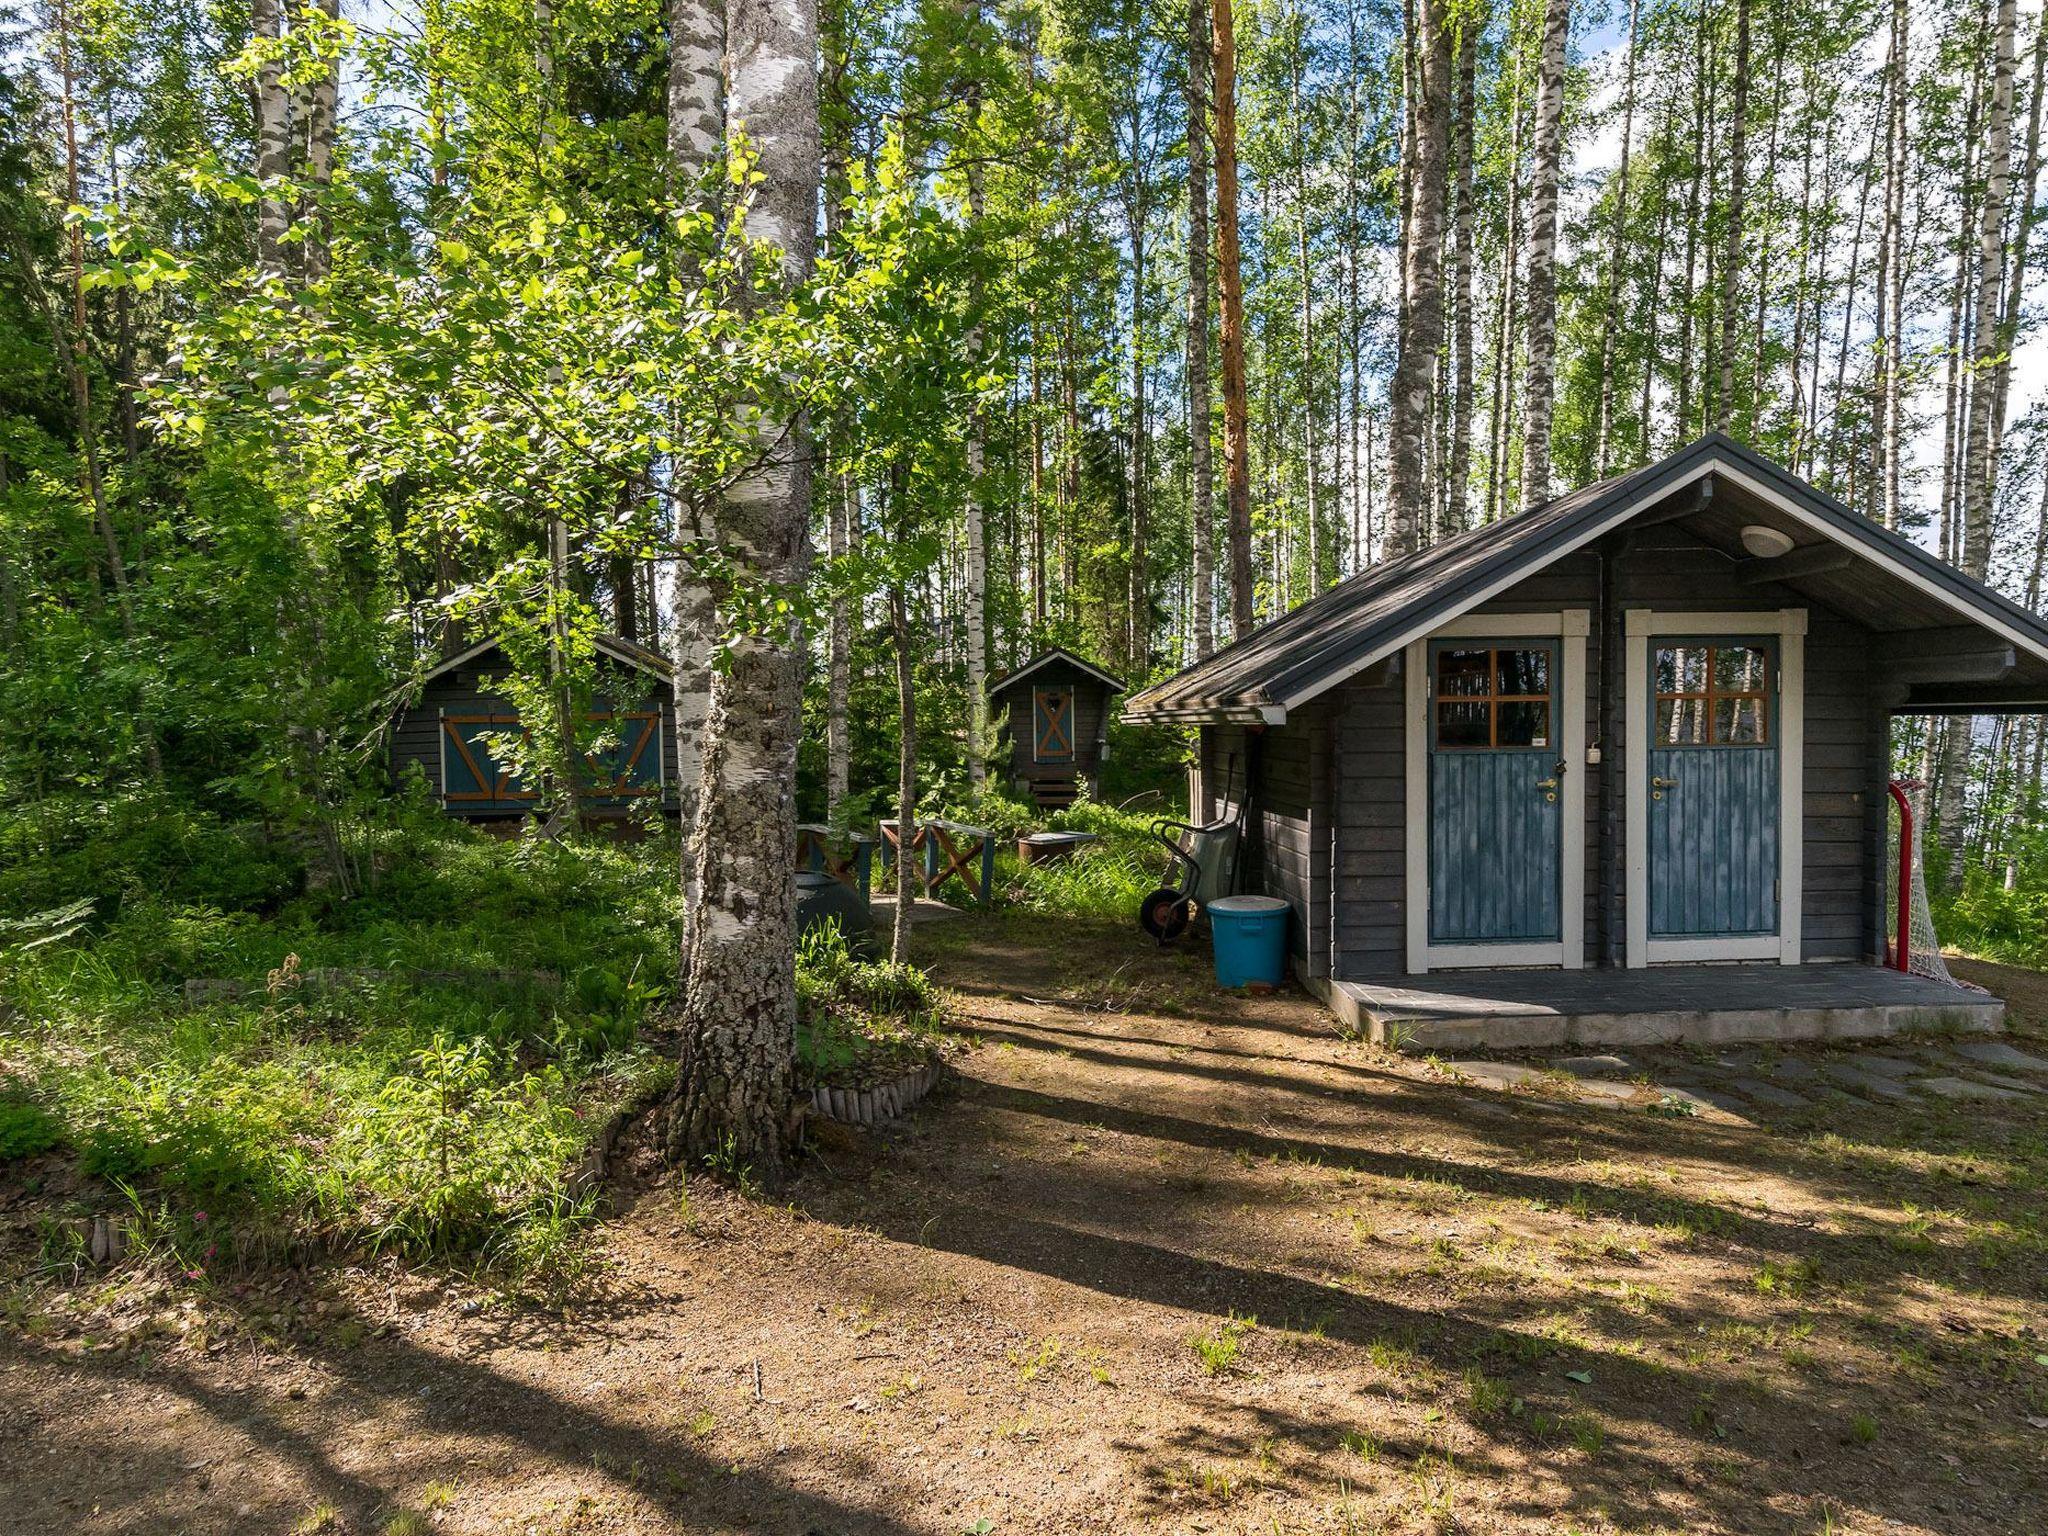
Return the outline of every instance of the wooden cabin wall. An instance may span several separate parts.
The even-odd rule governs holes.
[[[442,793],[440,745],[442,714],[511,714],[514,706],[498,690],[497,680],[510,670],[501,657],[486,655],[475,662],[441,675],[426,683],[416,704],[399,714],[392,733],[391,762],[395,782],[401,783],[409,765],[418,764],[436,798]],[[665,804],[672,806],[679,772],[669,683],[629,667],[610,665],[600,671],[601,708],[617,708],[637,712],[658,706],[661,716],[658,734],[662,760]]]
[[[1254,733],[1238,725],[1207,727],[1202,731],[1202,782],[1208,820],[1233,817],[1248,778],[1253,799],[1240,869],[1240,890],[1287,899],[1293,910],[1288,942],[1298,975],[1328,977],[1331,967],[1331,886],[1333,811],[1333,710],[1314,703],[1292,715],[1285,725]]]
[[[1886,724],[1872,704],[1869,630],[1783,587],[1740,585],[1728,558],[1672,526],[1641,529],[1616,564],[1614,604],[1679,611],[1807,609],[1803,834],[1802,958],[1811,962],[1869,959],[1882,919]],[[1333,701],[1336,975],[1346,979],[1385,977],[1405,970],[1405,685],[1396,666],[1344,683],[1325,697]],[[1602,742],[1599,706],[1601,634],[1597,555],[1587,550],[1573,553],[1479,605],[1479,612],[1547,612],[1584,607],[1592,617],[1585,683],[1588,742],[1602,745],[1601,765],[1573,764],[1571,770],[1586,774],[1586,964],[1599,962],[1600,906],[1606,898],[1598,835],[1606,774],[1611,774],[1618,807],[1625,782],[1624,741]],[[1626,943],[1623,892],[1611,893],[1616,948]]]
[[[992,707],[997,714],[1007,710],[1012,775],[1022,779],[1054,770],[1035,761],[1033,754],[1033,695],[1036,688],[1059,687],[1073,695],[1074,771],[1092,780],[1099,771],[1099,741],[1104,737],[1107,690],[1099,680],[1066,663],[1054,660],[992,695]]]

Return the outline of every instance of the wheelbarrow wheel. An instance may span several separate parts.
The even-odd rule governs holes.
[[[1160,887],[1145,898],[1141,905],[1139,917],[1142,929],[1162,945],[1176,941],[1186,933],[1192,919],[1193,903],[1191,898],[1171,887]]]

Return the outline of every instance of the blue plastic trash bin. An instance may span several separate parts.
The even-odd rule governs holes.
[[[1225,988],[1256,986],[1277,989],[1284,977],[1287,928],[1291,909],[1286,900],[1268,896],[1240,895],[1220,898],[1209,903],[1206,909],[1211,925],[1217,980]]]

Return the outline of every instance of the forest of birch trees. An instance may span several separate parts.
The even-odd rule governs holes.
[[[783,832],[752,820],[750,785],[793,752],[801,813],[972,796],[985,779],[984,682],[1046,643],[1065,643],[1136,682],[1174,671],[1348,576],[1723,430],[2034,608],[2048,550],[2048,453],[2037,337],[2043,18],[2009,0],[1401,0],[824,0],[613,0],[257,0],[204,7],[125,0],[33,0],[0,20],[0,799],[21,838],[74,836],[164,798],[295,826],[331,846],[353,800],[384,795],[378,733],[408,681],[469,637],[505,632],[544,709],[609,630],[675,659],[692,825],[724,854],[688,879],[693,905],[728,914],[777,859]],[[1952,883],[2026,886],[2046,744],[2038,719],[1901,726],[1900,767],[1928,778]],[[1182,743],[1141,739],[1119,761],[1171,786]],[[705,923],[704,985],[746,990],[714,953],[729,924]]]

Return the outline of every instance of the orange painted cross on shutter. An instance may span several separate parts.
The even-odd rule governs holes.
[[[1074,757],[1072,706],[1072,693],[1063,689],[1035,689],[1034,694],[1034,758],[1040,762],[1070,762]]]

